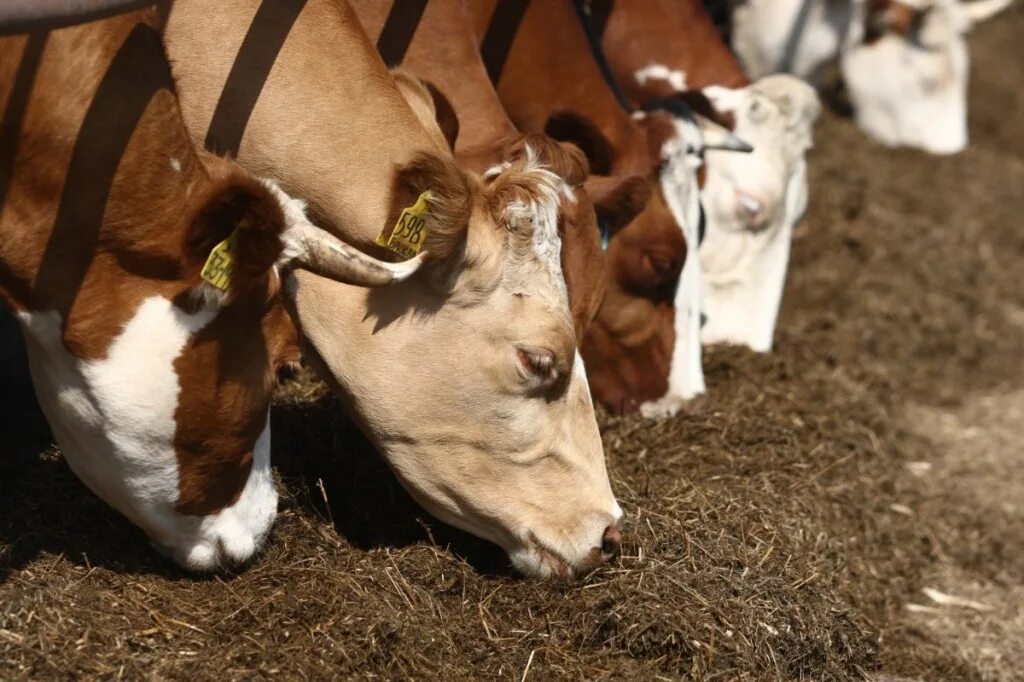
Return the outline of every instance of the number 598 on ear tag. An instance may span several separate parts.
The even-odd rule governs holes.
[[[431,196],[428,190],[420,194],[416,202],[403,210],[386,244],[387,248],[405,259],[413,258],[422,249],[429,232],[426,226],[426,216],[429,208],[428,203]],[[378,240],[382,241],[384,236],[382,232]]]

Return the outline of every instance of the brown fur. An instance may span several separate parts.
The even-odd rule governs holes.
[[[875,42],[888,34],[893,34],[906,37],[918,26],[925,16],[927,10],[918,10],[894,0],[869,0],[867,8],[865,34],[865,42],[869,44]]]
[[[594,203],[595,208],[607,225],[609,236],[613,236],[630,223],[643,209],[651,198],[652,185],[643,176],[628,176],[624,178],[599,176],[593,176],[586,181],[587,191]]]
[[[641,2],[614,2],[602,36],[602,46],[610,65],[627,97],[637,106],[654,99],[673,96],[677,92],[665,81],[657,78],[640,85],[634,77],[636,71],[653,63],[684,73],[687,89],[697,90],[713,85],[739,89],[751,84],[738,61],[721,38],[701,0],[645,0]]]

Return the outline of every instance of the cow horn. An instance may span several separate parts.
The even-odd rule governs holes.
[[[708,150],[721,150],[748,153],[753,151],[754,147],[723,126],[700,114],[694,112],[693,115],[701,130],[703,139],[703,149]]]
[[[1014,0],[977,0],[973,2],[961,4],[968,18],[972,24],[981,22],[993,16],[1008,7]]]
[[[367,287],[380,287],[405,280],[417,271],[426,260],[427,252],[423,251],[413,258],[402,262],[390,263],[375,258],[344,242],[305,220],[290,227],[284,235],[286,246],[282,264],[291,263],[324,277],[348,284]]]

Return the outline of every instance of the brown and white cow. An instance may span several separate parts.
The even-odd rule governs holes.
[[[815,90],[795,77],[783,75],[768,76],[752,84],[721,38],[700,0],[655,0],[632,2],[606,0],[593,4],[591,21],[626,95],[637,105],[688,91],[704,93],[719,113],[731,119],[733,130],[755,149],[749,154],[710,150],[705,156],[706,180],[700,195],[707,214],[707,232],[699,253],[705,287],[704,308],[707,320],[701,332],[704,343],[725,342],[743,344],[761,352],[770,350],[785,280],[792,230],[807,206],[806,152],[811,145],[813,125],[820,110]]]
[[[280,270],[293,263],[354,284],[386,284],[414,273],[421,260],[395,265],[373,260],[308,223],[300,203],[221,158],[197,155],[182,122],[153,13],[147,11],[77,27],[0,39],[0,106],[4,110],[0,135],[0,299],[16,313],[25,337],[36,394],[69,466],[96,494],[146,531],[153,543],[187,568],[206,569],[247,559],[265,537],[275,514],[277,498],[270,471],[269,409],[275,364],[294,354],[295,334],[279,299]]]
[[[556,138],[571,140],[585,150],[595,173],[633,174],[648,178],[650,195],[643,212],[612,238],[607,251],[607,296],[587,336],[583,350],[595,395],[613,410],[638,410],[649,416],[672,415],[686,400],[704,392],[700,345],[700,271],[696,258],[688,258],[687,249],[696,246],[700,211],[696,173],[700,162],[702,136],[696,124],[659,111],[629,115],[610,88],[596,62],[570,2],[539,0],[529,3],[472,2],[468,4],[488,72],[513,122],[523,130],[544,130]],[[593,127],[582,124],[581,117],[593,122]]]
[[[838,61],[858,125],[874,139],[888,146],[912,146],[937,154],[959,153],[967,144],[967,89],[969,61],[965,36],[971,27],[1011,5],[1012,0],[741,0],[733,10],[733,47],[752,76],[788,71],[820,86],[830,66]]]
[[[187,124],[195,140],[235,152],[240,163],[308,200],[311,213],[345,239],[376,249],[376,236],[392,227],[401,211],[429,191],[426,248],[432,258],[412,282],[371,293],[298,272],[288,285],[310,358],[346,397],[357,420],[416,500],[438,518],[503,546],[519,569],[533,576],[588,571],[618,549],[620,510],[612,494],[586,376],[577,350],[560,259],[557,212],[566,184],[528,151],[484,177],[459,168],[436,118],[438,103],[433,94],[410,78],[396,79],[386,68],[347,3],[328,0],[224,0],[213,14],[202,0],[181,0],[173,5],[165,35]]]

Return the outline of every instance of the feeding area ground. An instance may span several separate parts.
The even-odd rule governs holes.
[[[498,550],[430,519],[409,498],[320,382],[304,371],[280,388],[273,417],[274,460],[283,502],[266,549],[244,571],[203,577],[186,575],[149,548],[143,535],[80,485],[61,458],[30,395],[5,389],[0,467],[0,678],[135,677],[200,680],[345,677],[401,679],[845,679],[1012,680],[1024,671],[1024,308],[1024,71],[1024,7],[1018,5],[972,34],[971,147],[961,156],[941,158],[875,146],[846,118],[827,111],[816,131],[809,212],[798,231],[775,351],[767,356],[729,348],[710,349],[705,358],[709,395],[689,411],[665,422],[600,416],[609,469],[628,523],[621,559],[577,583],[534,583],[515,577]]]

